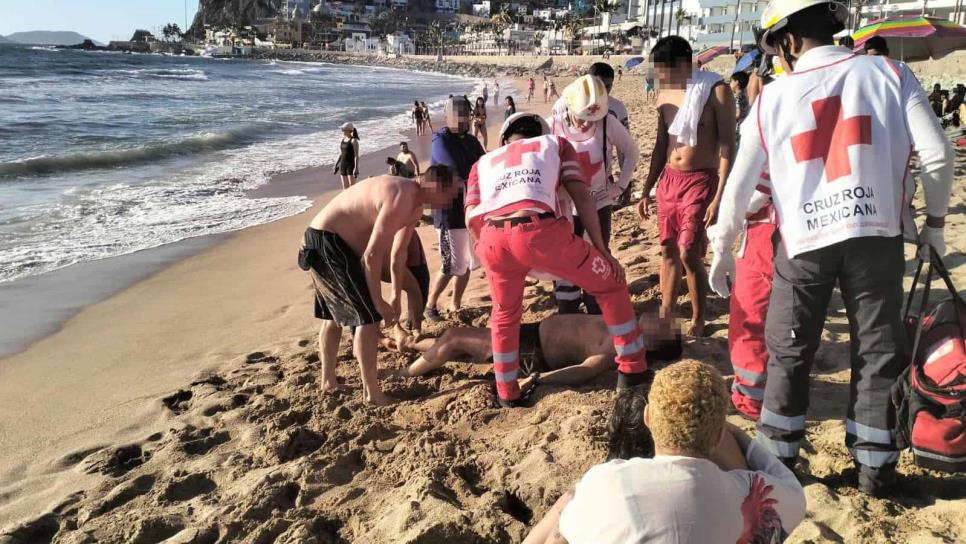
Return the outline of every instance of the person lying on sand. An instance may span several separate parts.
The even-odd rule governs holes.
[[[612,340],[602,317],[598,315],[569,314],[552,316],[537,323],[521,323],[519,348],[521,368],[525,377],[518,380],[522,391],[526,391],[538,383],[561,385],[574,385],[586,383],[604,371],[613,368],[616,354]],[[470,361],[491,364],[493,355],[490,329],[481,327],[455,327],[447,330],[437,339],[428,338],[414,343],[405,337],[400,348],[413,348],[424,353],[408,367],[400,370],[398,374],[405,377],[420,376],[441,367],[447,362],[465,358]],[[646,351],[648,360],[672,361],[680,358],[682,350],[681,335],[675,332],[669,322],[643,314],[637,321],[644,334],[646,344],[654,347]]]
[[[656,457],[611,461],[591,468],[576,485],[575,489],[564,494],[524,540],[524,544],[548,543],[561,544],[648,542],[742,543],[782,541],[803,520],[806,510],[805,492],[793,473],[763,447],[753,442],[743,431],[725,422],[729,398],[722,374],[707,364],[692,360],[673,364],[655,373],[643,421],[652,431]]]
[[[386,404],[391,400],[381,392],[376,373],[376,357],[380,320],[392,324],[399,314],[400,295],[406,275],[407,249],[425,205],[436,206],[449,205],[457,190],[450,168],[435,165],[415,182],[398,177],[380,176],[350,187],[333,198],[315,217],[306,231],[299,255],[299,266],[310,273],[315,287],[315,316],[323,321],[319,334],[319,347],[322,364],[323,392],[339,388],[335,372],[337,354],[343,327],[355,327],[353,351],[360,364],[365,401],[374,404]],[[392,293],[389,302],[383,298],[380,279],[387,256],[390,262]]]

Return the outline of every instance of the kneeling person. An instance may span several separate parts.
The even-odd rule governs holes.
[[[716,543],[781,542],[803,520],[806,508],[805,492],[793,473],[763,447],[755,443],[739,429],[725,423],[729,396],[723,378],[715,368],[697,361],[684,361],[660,370],[654,378],[643,422],[652,430],[656,454],[653,459],[614,460],[589,469],[572,492],[564,495],[523,543],[539,542],[608,544],[630,542],[675,542]]]
[[[375,404],[384,404],[390,401],[382,392],[376,375],[376,355],[379,332],[378,323],[384,319],[390,324],[398,317],[400,296],[406,274],[407,249],[423,207],[448,205],[456,191],[451,171],[445,165],[430,168],[417,182],[398,177],[380,176],[352,186],[336,196],[317,214],[306,231],[299,257],[300,268],[310,271],[315,289],[315,316],[323,321],[319,335],[319,346],[323,375],[323,391],[338,388],[335,371],[337,354],[343,326],[355,328],[353,352],[360,365],[365,401]],[[382,269],[389,256],[392,290],[391,303],[383,299],[380,282]]]

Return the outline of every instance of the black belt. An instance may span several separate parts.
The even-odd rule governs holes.
[[[551,212],[544,212],[534,216],[523,216],[500,219],[487,220],[488,225],[496,227],[502,227],[505,225],[516,226],[528,223],[534,223],[540,220],[554,218],[555,214]]]

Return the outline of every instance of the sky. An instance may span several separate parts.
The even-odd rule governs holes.
[[[41,30],[74,31],[105,44],[112,40],[127,40],[138,28],[152,31],[169,23],[177,23],[184,30],[186,5],[188,25],[190,25],[197,7],[198,0],[0,0],[0,35],[7,35],[15,32]]]

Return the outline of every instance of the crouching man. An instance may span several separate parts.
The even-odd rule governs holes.
[[[299,257],[299,266],[310,272],[315,288],[315,316],[322,320],[319,339],[323,392],[338,388],[335,370],[338,349],[343,327],[352,327],[354,331],[353,352],[360,365],[365,401],[378,406],[391,401],[381,390],[377,379],[376,358],[380,320],[392,324],[399,314],[400,296],[407,273],[407,249],[424,206],[445,206],[451,202],[457,190],[450,169],[445,166],[430,167],[418,181],[389,176],[375,177],[353,186],[335,196],[315,217],[306,231]],[[383,298],[380,279],[386,257],[390,260],[391,296],[389,302]]]

